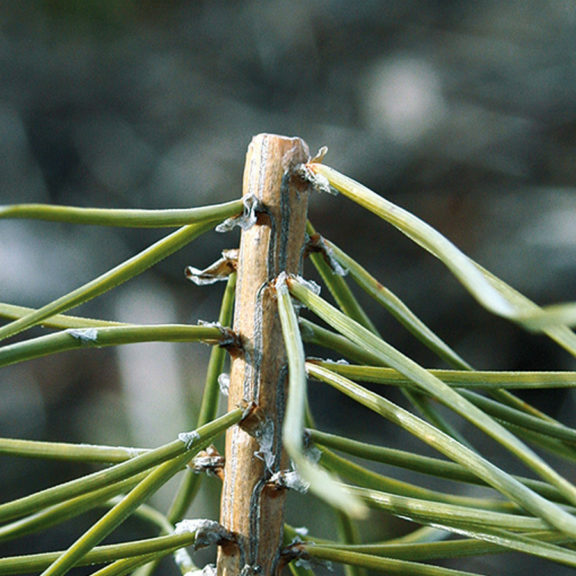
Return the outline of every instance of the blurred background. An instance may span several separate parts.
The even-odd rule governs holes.
[[[0,4],[0,203],[32,202],[125,208],[191,207],[239,197],[245,152],[252,136],[265,131],[305,138],[313,153],[322,145],[330,147],[325,162],[427,220],[479,262],[541,304],[576,298],[576,3],[572,0],[453,1],[393,0],[224,1],[8,0]],[[205,346],[144,344],[94,352],[75,352],[3,369],[0,375],[0,435],[35,439],[156,446],[192,426],[209,349]],[[575,369],[574,360],[544,339],[527,334],[483,311],[438,263],[399,234],[342,198],[315,196],[309,212],[315,227],[370,269],[477,368],[489,369]],[[151,244],[164,233],[3,220],[0,226],[0,301],[36,307],[68,292]],[[223,286],[198,288],[184,280],[185,265],[206,266],[239,241],[236,235],[211,234],[134,280],[72,313],[141,323],[216,320]],[[7,500],[88,470],[84,467],[5,458],[0,466],[1,499]],[[366,435],[365,414],[324,389],[311,390],[320,422],[335,429],[346,423],[355,434]],[[439,364],[387,316],[367,303],[386,339],[429,367]],[[66,528],[30,539],[28,551],[10,544],[0,548],[0,555],[61,548],[77,534]],[[574,407],[571,394],[549,393],[529,398],[570,424]],[[501,556],[459,562],[465,569],[497,573]],[[198,503],[196,514],[214,516],[217,507],[206,498]],[[329,537],[331,528],[324,512],[311,527]],[[525,566],[518,559],[506,565],[506,574],[520,574]],[[393,532],[385,520],[378,520],[377,538]],[[399,434],[389,430],[386,442],[393,446]]]

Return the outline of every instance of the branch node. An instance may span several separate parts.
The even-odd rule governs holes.
[[[306,182],[312,185],[313,189],[318,192],[331,194],[332,195],[338,195],[338,191],[331,187],[330,183],[326,177],[313,171],[311,162],[304,164],[299,164],[293,169],[293,173]]]
[[[195,541],[193,546],[195,550],[212,545],[218,545],[235,541],[234,535],[217,522],[209,519],[185,519],[175,525],[175,534],[191,533],[195,533]]]
[[[217,226],[215,230],[222,233],[230,231],[235,227],[239,227],[244,231],[250,229],[257,221],[257,215],[261,212],[265,212],[265,208],[258,198],[253,194],[248,194],[243,197],[244,210],[242,215],[233,217],[226,220]]]
[[[300,536],[300,534],[304,536],[307,535],[307,528],[305,533],[300,533],[284,548],[281,552],[282,564],[285,565],[295,560],[296,565],[306,568],[311,568],[309,558],[303,546],[304,542]],[[307,544],[311,544],[311,542],[307,542]]]
[[[231,329],[232,328],[222,326],[219,322],[210,322],[202,320],[198,320],[198,326],[213,327],[218,328],[222,336],[218,342],[218,346],[228,349],[232,354],[232,350],[240,350],[242,347],[241,340],[238,334]]]
[[[256,412],[258,408],[257,404],[254,402],[249,402],[243,406],[244,410],[241,419],[238,424],[240,427],[244,427],[246,423],[254,417]]]
[[[286,276],[286,281],[289,287],[290,283],[294,281],[300,284],[312,292],[316,295],[319,295],[321,291],[321,287],[315,282],[311,280],[307,280],[302,277],[298,275],[292,275],[294,274]]]
[[[309,488],[309,483],[303,480],[295,470],[280,470],[272,475],[269,483],[279,490],[284,489],[289,489],[294,490],[300,493],[306,493]]]
[[[197,474],[204,473],[221,478],[223,477],[223,469],[225,462],[224,458],[212,444],[205,450],[199,452],[189,465],[190,468]]]
[[[238,256],[238,249],[232,249],[230,250],[223,250],[221,258],[203,270],[190,266],[186,267],[185,272],[186,278],[199,286],[210,285],[220,281],[226,281],[229,275],[236,271]]]

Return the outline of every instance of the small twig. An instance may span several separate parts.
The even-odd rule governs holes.
[[[294,174],[294,168],[308,160],[308,148],[301,139],[262,134],[253,139],[247,154],[243,195],[254,208],[243,226],[238,261],[234,331],[240,339],[242,348],[233,355],[229,391],[229,408],[248,405],[253,407],[240,424],[227,433],[225,476],[220,523],[236,535],[237,544],[219,548],[218,574],[229,576],[252,573],[274,575],[279,563],[283,531],[285,490],[278,490],[270,480],[275,474],[290,467],[282,446],[281,430],[286,397],[287,364],[275,299],[274,279],[283,271],[299,273],[304,248],[309,184]]]

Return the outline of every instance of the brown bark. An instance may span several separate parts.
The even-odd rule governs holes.
[[[232,360],[229,394],[229,409],[241,406],[252,407],[251,415],[228,432],[226,439],[226,463],[220,522],[236,536],[236,543],[219,548],[218,576],[232,576],[258,574],[265,576],[276,574],[279,568],[286,490],[271,481],[273,474],[290,467],[282,446],[282,423],[286,401],[287,363],[275,298],[274,280],[281,271],[296,274],[300,272],[305,236],[308,195],[307,184],[292,174],[293,167],[308,160],[308,149],[303,140],[261,133],[252,140],[247,153],[243,185],[243,196],[256,197],[259,206],[256,224],[241,232],[234,323],[234,330],[240,337],[242,349]]]

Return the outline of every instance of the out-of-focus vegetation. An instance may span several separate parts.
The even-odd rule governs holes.
[[[504,2],[342,1],[140,2],[46,0],[2,3],[0,15],[0,203],[41,202],[87,206],[150,208],[190,207],[239,197],[244,150],[252,135],[264,131],[299,135],[315,146],[330,144],[329,163],[426,219],[480,262],[541,303],[573,298],[576,281],[576,196],[573,188],[576,176],[576,10],[570,2]],[[185,427],[180,374],[202,374],[195,366],[209,355],[201,350],[181,358],[171,344],[51,359],[4,371],[0,384],[0,435],[157,446]],[[382,235],[380,223],[342,202],[332,202],[329,212],[319,196],[310,209],[315,225],[367,267],[383,270],[386,282],[478,369],[573,369],[573,360],[539,339],[486,316],[444,272],[438,264],[392,233]],[[149,231],[116,232],[12,221],[0,225],[0,300],[38,307],[119,262],[157,238]],[[231,247],[231,237],[212,237],[175,256],[130,288],[81,310],[88,315],[167,322],[215,318],[220,294],[184,283],[182,271],[187,263],[203,267],[220,248]],[[54,482],[48,468],[15,459],[1,476],[7,499]],[[426,365],[435,360],[425,351],[414,347],[384,314],[375,310],[377,322],[388,339]],[[541,393],[537,401],[569,424],[573,395]],[[167,424],[160,439],[155,425],[160,419]]]

